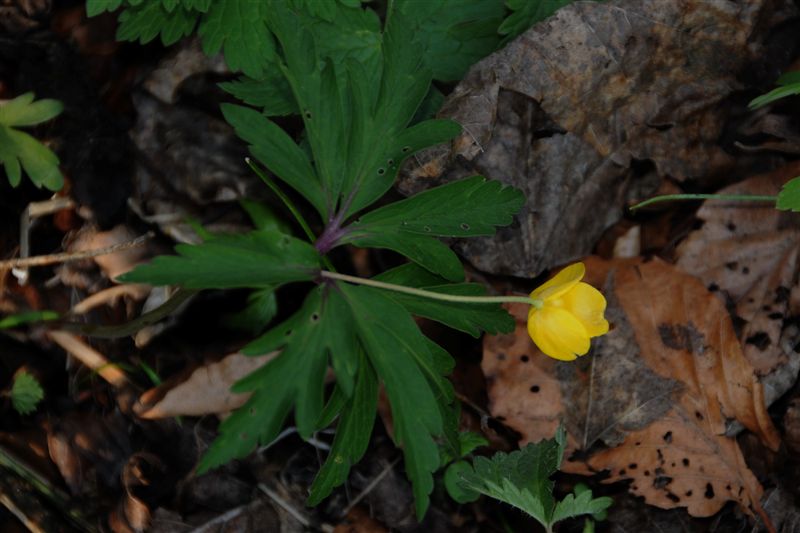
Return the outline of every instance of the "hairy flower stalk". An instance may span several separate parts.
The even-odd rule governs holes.
[[[590,346],[590,339],[608,333],[609,325],[604,316],[607,301],[598,290],[581,280],[585,273],[585,266],[581,263],[576,263],[565,268],[547,282],[536,289],[528,296],[468,296],[447,294],[326,271],[321,272],[321,278],[343,281],[441,301],[470,304],[505,303],[522,303],[530,305],[527,328],[531,338],[543,353],[558,360],[573,360],[578,356],[588,353]]]

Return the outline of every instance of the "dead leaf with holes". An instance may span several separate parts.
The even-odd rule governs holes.
[[[800,243],[800,214],[775,210],[769,203],[749,203],[712,200],[705,202],[696,215],[704,224],[679,245],[677,265],[685,271],[699,278],[727,304],[738,322],[745,355],[764,384],[766,400],[768,405],[781,396],[795,383],[800,365],[800,354],[794,350],[800,338],[796,327],[786,330],[794,322],[790,318],[797,315],[800,309],[792,309],[790,296],[798,282]],[[777,195],[784,183],[800,174],[800,162],[794,162],[770,173],[755,176],[719,191],[720,194]]]
[[[180,416],[198,416],[227,413],[246,403],[250,394],[232,393],[231,388],[235,383],[273,359],[280,352],[272,352],[262,356],[248,356],[238,353],[231,354],[219,361],[196,368],[188,375],[177,377],[143,394],[134,410],[141,418],[152,419]]]
[[[491,412],[521,434],[521,445],[550,437],[559,422],[564,422],[569,434],[569,454],[561,469],[576,473],[608,472],[607,482],[631,480],[630,492],[644,497],[647,503],[664,508],[685,507],[692,516],[711,516],[730,500],[747,510],[759,511],[762,488],[746,464],[734,438],[725,434],[732,419],[758,435],[771,449],[778,447],[779,437],[766,412],[762,387],[742,350],[725,307],[699,280],[660,260],[627,259],[610,261],[588,258],[586,281],[604,290],[608,303],[607,317],[614,327],[608,335],[593,340],[592,353],[571,363],[551,360],[537,350],[526,334],[526,306],[511,306],[519,322],[515,334],[486,337],[482,367],[487,378]]]

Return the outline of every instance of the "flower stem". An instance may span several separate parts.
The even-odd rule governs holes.
[[[630,207],[631,211],[653,204],[667,201],[678,200],[701,200],[712,199],[719,200],[742,201],[769,202],[775,203],[777,200],[777,196],[756,195],[750,195],[744,194],[740,195],[732,194],[672,194],[668,195],[657,196],[644,201]]]
[[[248,165],[258,176],[278,197],[292,214],[311,243],[315,244],[317,239],[310,227],[291,199],[276,185],[258,165],[248,157],[244,158]],[[335,270],[331,262],[322,252],[321,257],[322,261],[328,269]]]
[[[371,279],[362,278],[323,270],[320,275],[324,278],[343,281],[412,295],[437,300],[458,303],[487,304],[490,303],[524,303],[539,308],[543,305],[541,300],[532,298],[525,296],[469,296],[448,294],[383,282]]]
[[[299,224],[309,240],[313,243],[317,240],[310,227],[302,215],[292,201],[267,175],[258,165],[247,156],[244,160],[258,176],[278,197],[292,214]]]

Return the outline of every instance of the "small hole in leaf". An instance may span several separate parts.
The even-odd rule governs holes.
[[[638,466],[637,463],[630,463],[628,466],[629,469],[633,470],[637,469]]]
[[[690,462],[688,458],[683,458],[682,460],[682,464],[687,467],[690,465]]]
[[[251,415],[255,415],[256,413],[256,408],[252,407],[250,408],[249,409],[249,414]]]
[[[524,363],[530,362],[529,361],[530,359],[528,355],[522,355],[520,358],[520,360]]]
[[[426,225],[426,226],[423,227],[423,230],[426,232],[431,232],[431,227]]]
[[[378,168],[377,173],[380,176],[384,175],[386,171],[385,168],[381,167],[382,168]]]
[[[695,417],[700,421],[704,420],[704,418],[702,414],[698,411],[695,412]]]
[[[405,146],[402,148],[402,152],[405,153],[406,153],[410,152],[411,148],[410,146]]]
[[[466,223],[461,223],[460,226],[462,230],[466,230],[465,231],[470,229],[470,225]]]
[[[530,387],[530,391],[533,393],[537,393],[540,391],[540,387],[538,385],[534,385]]]
[[[314,322],[318,322],[320,318],[319,314],[317,313],[313,313],[311,316],[311,321]]]
[[[290,328],[289,330],[286,330],[285,335],[286,337],[290,336],[293,332]]]
[[[707,482],[704,494],[704,496],[708,499],[713,499],[715,495],[714,489],[712,484]]]
[[[672,441],[672,431],[669,431],[665,433],[662,438],[667,443],[671,443]]]
[[[305,119],[310,120],[312,117],[312,113],[308,110],[307,109],[304,113],[304,115]]]
[[[393,167],[395,163],[394,159],[393,158],[389,158],[387,161],[387,165],[390,167]]]

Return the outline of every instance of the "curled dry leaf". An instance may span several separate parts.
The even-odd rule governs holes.
[[[678,179],[715,176],[729,171],[736,161],[718,145],[729,108],[725,101],[739,86],[738,76],[769,31],[771,4],[762,0],[736,3],[725,0],[611,0],[604,2],[573,2],[526,32],[503,49],[476,64],[447,99],[439,115],[459,121],[464,131],[451,147],[435,149],[419,156],[419,164],[405,174],[399,185],[405,194],[476,172],[512,184],[525,192],[529,202],[518,217],[519,224],[499,231],[495,237],[458,243],[460,249],[479,270],[530,277],[549,267],[587,255],[603,231],[621,218],[620,205],[631,199],[650,196],[665,175]]]
[[[777,211],[769,204],[711,200],[704,203],[696,215],[703,221],[703,226],[691,234],[679,247],[677,265],[685,271],[699,278],[726,303],[737,318],[745,355],[765,384],[765,393],[768,404],[782,395],[795,383],[800,366],[800,354],[794,350],[799,338],[781,340],[787,319],[798,314],[800,309],[792,308],[790,294],[798,281],[800,241],[800,217],[794,213]],[[756,176],[721,190],[720,194],[776,195],[786,181],[800,174],[800,162],[795,162],[770,173]]]
[[[773,449],[779,445],[778,435],[766,412],[762,387],[744,355],[724,305],[695,278],[657,259],[644,263],[637,259],[607,261],[591,258],[587,262],[587,282],[603,288],[609,303],[607,316],[614,329],[607,335],[594,340],[591,355],[568,363],[550,360],[540,353],[527,337],[524,305],[510,308],[519,321],[516,333],[485,338],[483,368],[487,377],[491,413],[522,434],[522,444],[550,437],[559,421],[564,421],[569,433],[568,443],[571,457],[561,468],[576,473],[608,472],[607,482],[632,479],[630,491],[645,498],[648,503],[664,508],[685,507],[693,516],[711,516],[730,500],[747,509],[758,509],[762,488],[746,465],[734,438],[725,435],[728,419],[735,419]]]
[[[237,394],[230,391],[233,384],[273,359],[280,352],[272,352],[262,356],[248,356],[238,353],[231,354],[219,361],[196,368],[184,380],[180,378],[174,379],[144,393],[133,410],[142,418],[151,419],[179,416],[200,416],[208,414],[224,414],[245,404],[250,394]]]

